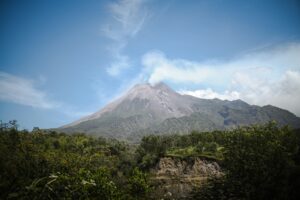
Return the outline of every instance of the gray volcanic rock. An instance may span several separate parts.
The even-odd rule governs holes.
[[[202,184],[206,183],[209,178],[222,176],[223,174],[219,165],[216,161],[211,161],[195,157],[188,158],[184,159],[171,157],[161,157],[155,168],[150,169],[151,178],[154,186],[155,192],[152,197],[154,199],[158,199],[163,196],[167,199],[185,199],[192,191],[194,187],[198,187]]]
[[[193,130],[204,131],[219,130],[243,125],[260,124],[273,120],[277,121],[281,125],[289,125],[295,128],[300,128],[300,119],[290,112],[273,106],[264,106],[262,107],[250,105],[240,100],[231,101],[215,99],[201,99],[191,96],[178,94],[162,82],[153,86],[149,84],[140,84],[136,85],[123,96],[115,101],[109,104],[99,111],[93,114],[58,129],[59,131],[68,132],[84,132],[84,133],[121,139],[126,139],[135,140],[142,135],[151,134],[187,133]]]

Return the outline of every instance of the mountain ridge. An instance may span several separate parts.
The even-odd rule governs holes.
[[[294,128],[300,128],[300,118],[288,111],[271,105],[263,106],[250,105],[242,100],[235,100],[231,101],[216,99],[202,99],[188,95],[182,95],[171,89],[168,85],[161,83],[155,85],[145,84],[138,84],[134,86],[125,94],[116,100],[108,104],[100,110],[90,115],[57,129],[60,131],[67,132],[83,132],[89,134],[124,139],[138,137],[137,135],[153,134],[182,133],[187,133],[193,130],[202,131],[208,131],[232,128],[243,125],[258,124],[266,123],[271,120],[276,120],[279,125],[289,125]]]

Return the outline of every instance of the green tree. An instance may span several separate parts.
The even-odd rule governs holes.
[[[272,123],[262,126],[255,126],[240,128],[227,133],[225,140],[225,149],[224,158],[225,176],[211,180],[193,196],[196,199],[246,199],[252,200],[256,199],[260,200],[267,199],[298,199],[299,192],[292,180],[296,176],[299,180],[299,169],[294,160],[299,148],[298,140],[296,135],[286,127],[281,128]]]
[[[148,177],[146,173],[144,173],[136,167],[133,171],[131,176],[129,179],[129,186],[132,196],[136,198],[134,199],[145,199],[150,190],[150,186],[148,182]]]

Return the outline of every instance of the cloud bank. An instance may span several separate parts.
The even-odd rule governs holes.
[[[251,104],[255,104],[261,106],[269,104],[290,110],[300,116],[300,105],[298,102],[300,98],[300,43],[294,43],[275,47],[259,51],[246,54],[227,61],[214,60],[202,62],[191,61],[184,59],[171,59],[165,56],[163,52],[157,51],[147,52],[142,59],[142,64],[149,82],[152,84],[162,81],[172,82],[177,84],[188,85],[192,84],[200,89],[192,90],[179,89],[180,93],[208,99],[217,98],[230,100],[241,99]]]
[[[46,78],[42,77],[37,81],[31,79],[27,79],[6,73],[0,71],[0,101],[8,102],[40,109],[55,110],[61,112],[66,115],[70,117],[79,117],[92,113],[90,112],[86,112],[78,111],[70,105],[61,102],[55,101],[50,99],[48,94],[44,91],[37,88],[37,83],[44,83]]]
[[[192,91],[188,90],[183,90],[177,91],[181,94],[189,95],[194,96],[199,98],[208,99],[213,99],[215,98],[223,100],[233,100],[240,99],[240,93],[236,91],[229,91],[227,90],[222,93],[219,93],[214,91],[210,88],[202,90],[196,90]]]
[[[45,92],[42,91],[36,88],[33,80],[26,79],[22,78],[2,72],[0,72],[0,100],[4,101],[11,102],[18,104],[29,106],[36,108],[50,109],[55,108],[59,106],[59,103],[49,100]]]
[[[110,18],[106,24],[102,28],[103,35],[112,40],[111,44],[108,48],[113,58],[112,62],[108,68],[106,68],[107,73],[112,76],[117,76],[124,70],[130,67],[131,62],[129,57],[123,53],[123,51],[130,39],[134,37],[141,29],[148,15],[145,5],[146,1],[144,0],[119,0],[119,1],[108,4],[108,10],[110,14]]]

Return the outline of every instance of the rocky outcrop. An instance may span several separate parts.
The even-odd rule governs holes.
[[[209,177],[216,176],[220,176],[222,173],[219,165],[216,161],[208,160],[200,158],[195,157],[182,159],[183,158],[165,157],[160,159],[160,160],[154,169],[151,170],[153,184],[155,188],[155,195],[154,199],[162,198],[165,199],[178,199],[186,197],[192,191],[193,187],[198,186],[205,182]]]
[[[161,158],[156,168],[156,175],[161,176],[161,175],[174,176],[201,176],[206,177],[214,175],[218,175],[220,172],[220,168],[218,164],[214,161],[208,161],[203,159],[197,158],[182,159],[169,157],[163,157],[165,158]]]

